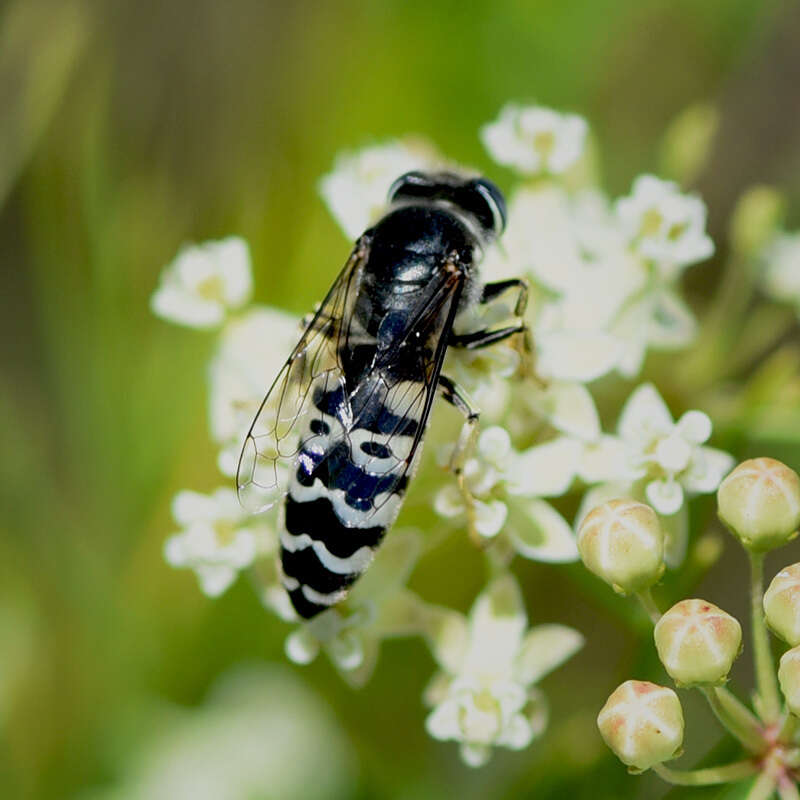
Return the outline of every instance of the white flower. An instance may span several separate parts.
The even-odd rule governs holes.
[[[764,290],[773,298],[780,301],[792,303],[800,314],[800,233],[783,233],[776,236],[764,250],[763,259],[766,264],[766,268],[762,279]]]
[[[634,181],[631,195],[617,200],[616,212],[636,251],[646,258],[655,262],[661,273],[668,278],[676,275],[680,269],[708,258],[714,251],[713,242],[705,232],[706,210],[704,203],[698,197],[682,194],[677,184],[649,175],[641,175]]]
[[[222,447],[218,462],[220,470],[227,476],[234,476],[245,434],[253,420],[264,397],[301,335],[299,318],[285,312],[265,307],[255,307],[223,328],[217,349],[209,367],[209,422],[212,439]]]
[[[170,321],[196,328],[208,328],[217,326],[222,323],[228,311],[240,308],[249,300],[252,290],[252,280],[250,258],[247,243],[239,237],[230,237],[222,240],[183,247],[175,258],[162,272],[159,286],[151,297],[151,309],[157,315]]]
[[[630,378],[639,373],[648,346],[671,350],[688,344],[695,332],[694,319],[685,304],[665,282],[653,279],[651,267],[631,247],[606,198],[597,190],[585,190],[573,196],[554,183],[521,189],[510,198],[507,229],[501,247],[490,251],[481,269],[486,279],[499,279],[526,273],[532,280],[527,316],[536,350],[536,370],[547,381],[590,382],[614,370]]]
[[[261,518],[257,521],[243,511],[233,490],[220,488],[208,495],[186,490],[179,492],[173,499],[172,510],[175,521],[184,528],[165,542],[164,559],[173,567],[190,568],[195,571],[202,590],[208,596],[215,597],[223,593],[233,582],[241,570],[250,566],[258,555],[275,551],[277,547],[277,535]]]
[[[381,639],[390,637],[423,635],[439,660],[450,661],[449,652],[460,647],[463,634],[458,625],[459,614],[447,609],[427,604],[404,586],[420,553],[420,537],[416,532],[408,530],[393,530],[379,550],[373,563],[363,577],[358,580],[345,601],[302,624],[286,640],[285,649],[289,659],[299,664],[310,664],[323,649],[348,683],[359,688],[369,679],[376,664]]]
[[[711,437],[712,423],[706,414],[698,410],[687,411],[676,423],[656,388],[651,384],[643,384],[634,391],[625,403],[618,425],[618,434],[628,450],[628,464],[631,475],[644,482],[647,500],[659,514],[668,515],[676,513],[683,506],[685,492],[702,494],[714,492],[735,462],[731,455],[719,450],[702,446]]]
[[[499,425],[481,431],[474,455],[464,466],[465,485],[472,496],[475,531],[487,539],[495,537],[502,531],[518,554],[541,561],[568,562],[578,559],[577,549],[571,528],[559,513],[541,498],[559,496],[568,490],[577,473],[582,446],[579,442],[568,437],[559,437],[517,453],[512,446],[509,433]],[[438,491],[434,501],[434,509],[441,516],[449,518],[463,517],[467,511],[464,497],[453,480]],[[443,454],[446,462],[450,452],[446,450]]]
[[[512,167],[525,174],[534,174],[542,172],[557,174],[563,173],[579,159],[583,153],[588,126],[583,118],[573,114],[563,114],[545,107],[510,104],[502,109],[497,119],[481,128],[481,139],[494,160],[501,165]]]
[[[356,239],[386,211],[388,192],[393,182],[402,175],[413,170],[429,170],[441,167],[442,161],[431,146],[419,140],[405,141],[392,141],[338,156],[331,172],[322,177],[319,183],[319,191],[335,220],[350,239]]]
[[[450,663],[441,663],[443,671],[434,678],[426,693],[427,703],[434,707],[426,722],[427,731],[436,739],[460,741],[462,758],[469,766],[480,766],[489,759],[493,745],[522,750],[546,728],[547,715],[543,696],[533,685],[574,654],[583,644],[583,637],[572,629],[558,625],[543,625],[529,630],[520,590],[514,578],[507,574],[493,580],[475,601],[468,621],[463,623],[467,630],[460,652],[452,652]]]

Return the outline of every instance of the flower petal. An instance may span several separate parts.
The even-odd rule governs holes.
[[[579,465],[583,448],[580,442],[569,437],[560,437],[549,442],[534,446],[517,454],[512,460],[511,467],[506,478],[507,489],[512,494],[530,497],[545,497],[560,496],[568,490],[573,481]]]
[[[520,589],[513,576],[506,574],[493,580],[477,598],[470,613],[470,641],[461,674],[497,677],[510,676],[514,660],[527,623],[527,618]]]
[[[599,417],[593,398],[587,388],[580,383],[572,382],[554,381],[547,386],[543,392],[534,398],[534,403],[538,410],[555,428],[564,433],[589,441],[597,439],[601,432]]]
[[[665,434],[671,430],[674,424],[668,408],[653,384],[646,383],[639,386],[628,398],[621,413],[618,425],[618,431],[623,439],[634,442],[648,441],[654,433]]]
[[[497,500],[493,500],[486,502],[474,499],[474,526],[476,531],[482,536],[488,538],[496,536],[500,531],[505,523],[508,512],[507,506],[504,502]]]
[[[471,743],[462,743],[460,747],[460,755],[464,763],[468,766],[475,768],[483,766],[490,760],[492,753],[491,747],[487,745]]]
[[[517,655],[514,674],[519,683],[525,686],[530,686],[566,661],[582,647],[585,640],[579,632],[566,626],[554,624],[536,626],[526,634]]]
[[[676,481],[670,480],[656,480],[648,483],[645,490],[648,501],[657,512],[662,515],[668,515],[675,514],[682,507],[684,500],[684,494],[680,484]]]
[[[611,371],[618,361],[622,353],[622,345],[617,338],[601,331],[554,330],[547,332],[539,332],[536,337],[537,355],[537,371],[542,377],[554,380],[586,382],[592,381]]]
[[[687,473],[682,476],[682,483],[688,491],[698,493],[708,493],[716,491],[722,480],[733,467],[736,460],[728,453],[718,449],[705,447],[695,449],[692,462]]]
[[[534,560],[552,563],[566,563],[576,561],[579,556],[574,535],[570,526],[556,510],[543,500],[517,500],[513,505],[514,514],[508,532],[515,550],[522,556]]]

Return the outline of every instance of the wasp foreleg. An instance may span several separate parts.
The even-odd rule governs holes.
[[[455,476],[465,504],[467,519],[468,530],[471,540],[479,547],[485,547],[485,541],[476,530],[475,499],[466,484],[465,479],[464,468],[474,449],[479,430],[479,411],[472,406],[464,391],[447,376],[439,375],[439,388],[442,398],[462,413],[465,418],[457,441],[449,462],[449,467]]]

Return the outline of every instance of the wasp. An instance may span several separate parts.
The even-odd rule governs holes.
[[[280,554],[282,582],[297,613],[307,620],[343,600],[352,584],[368,567],[379,544],[395,520],[417,466],[431,409],[438,394],[466,417],[451,463],[463,487],[461,468],[477,430],[478,414],[463,391],[441,371],[447,348],[483,348],[517,335],[528,341],[522,316],[527,298],[526,282],[515,279],[483,284],[477,270],[485,252],[506,228],[504,196],[490,180],[447,173],[410,172],[398,178],[389,191],[387,213],[358,239],[346,263],[271,386],[245,438],[237,472],[237,488],[242,506],[256,513],[284,501]],[[493,329],[459,330],[459,320],[466,312],[508,296],[516,291],[515,324]]]

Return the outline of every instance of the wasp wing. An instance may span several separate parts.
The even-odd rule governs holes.
[[[350,319],[352,301],[368,251],[368,242],[362,238],[356,245],[350,257],[268,391],[246,435],[238,463],[236,479],[238,495],[242,506],[253,513],[269,509],[285,495],[288,489],[290,470],[300,450],[302,436],[307,427],[313,399],[312,387],[328,389],[346,386],[339,356],[340,349],[347,334],[346,320]]]
[[[400,508],[405,487],[416,466],[416,458],[436,392],[449,334],[463,287],[463,275],[449,264],[444,264],[439,282],[425,287],[416,303],[407,308],[401,319],[392,321],[391,347],[381,346],[380,335],[369,351],[368,363],[360,365],[358,382],[354,385],[340,387],[330,381],[314,391],[314,404],[325,425],[325,436],[313,436],[303,446],[298,468],[298,482],[292,487],[292,496],[300,500],[312,500],[318,497],[317,480],[324,486],[339,520],[348,527],[389,527]],[[348,344],[340,353],[347,357],[354,350]],[[345,367],[344,374],[354,371]]]

